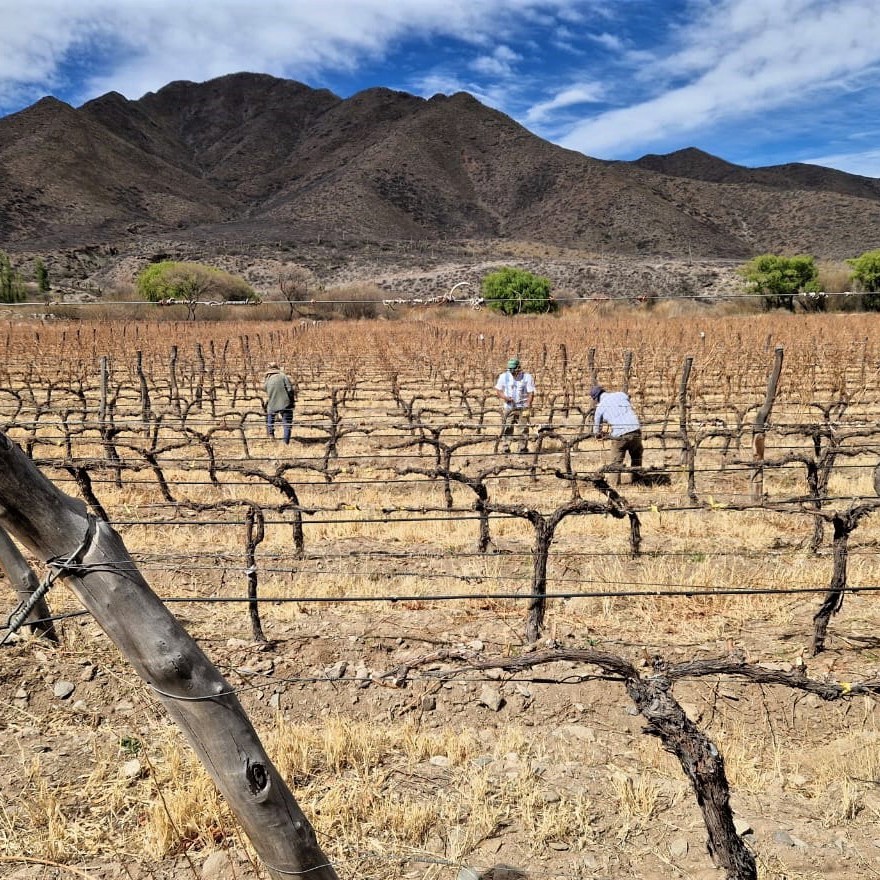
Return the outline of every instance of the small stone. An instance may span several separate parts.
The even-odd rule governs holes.
[[[679,859],[683,858],[688,854],[689,846],[687,839],[683,838],[676,838],[669,843],[669,853],[672,858]]]
[[[250,646],[250,642],[237,638],[229,638],[226,644],[228,648],[237,649],[247,648]]]
[[[93,664],[85,665],[79,676],[80,680],[84,682],[92,681],[95,677],[98,668]]]
[[[210,854],[202,866],[201,875],[202,880],[232,880],[236,876],[234,867],[228,855],[225,851],[219,850]]]
[[[481,880],[481,874],[476,869],[469,867],[462,867],[457,876],[457,880]]]
[[[563,841],[552,841],[548,844],[550,848],[556,851],[568,851],[571,846]]]
[[[696,722],[702,718],[702,711],[699,707],[692,703],[683,703],[685,702],[679,704],[690,720]]]
[[[481,640],[477,639],[468,643],[467,647],[476,652],[481,652],[484,648],[484,644]]]
[[[136,758],[123,763],[119,771],[121,777],[128,779],[135,779],[142,775],[143,769],[140,760]]]
[[[343,677],[347,668],[347,662],[343,660],[331,666],[324,669],[323,674],[326,679],[333,681],[338,681]]]
[[[423,711],[434,711],[436,708],[436,696],[429,694],[423,696],[421,700],[421,707]]]
[[[73,703],[72,707],[75,711],[81,714],[89,714],[89,710],[88,706],[84,700],[77,700]]]
[[[478,703],[485,706],[495,712],[499,711],[504,704],[504,699],[499,690],[486,684],[482,689],[478,699]]]
[[[280,708],[281,699],[281,695],[278,693],[273,693],[269,700],[269,704],[270,708],[277,710]]]
[[[447,768],[451,766],[451,762],[449,758],[445,756],[441,755],[438,755],[430,757],[429,762],[432,766]]]
[[[734,816],[734,827],[737,834],[741,836],[754,833],[750,824],[747,820]]]
[[[56,698],[62,699],[66,699],[71,696],[75,689],[75,685],[68,681],[57,681],[53,688],[53,692]]]

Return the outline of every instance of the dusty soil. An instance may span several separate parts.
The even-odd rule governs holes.
[[[524,603],[498,596],[528,589],[533,535],[529,526],[508,519],[493,523],[493,553],[474,554],[474,521],[434,521],[419,514],[443,504],[439,485],[398,480],[405,430],[380,370],[343,406],[347,425],[382,424],[384,432],[346,434],[333,484],[303,465],[294,471],[318,515],[301,560],[291,556],[289,521],[272,528],[259,552],[263,626],[270,645],[254,643],[245,606],[186,602],[169,606],[230,681],[343,877],[426,880],[670,878],[719,878],[705,849],[706,833],[694,795],[678,763],[648,733],[619,681],[596,676],[597,669],[565,660],[515,676],[441,660],[414,662],[441,649],[462,649],[481,659],[524,655]],[[874,592],[848,593],[824,654],[808,656],[813,615],[833,569],[829,534],[816,556],[806,549],[813,522],[807,514],[726,508],[749,488],[743,469],[718,470],[719,448],[701,446],[697,506],[690,504],[670,416],[661,357],[641,349],[635,361],[652,463],[674,472],[668,488],[622,487],[641,515],[642,557],[629,558],[626,524],[605,515],[567,519],[554,540],[548,583],[557,591],[593,594],[551,600],[541,647],[593,647],[626,657],[648,676],[655,654],[670,661],[735,656],[783,671],[802,669],[817,681],[855,682],[880,679]],[[60,648],[26,638],[1,650],[0,875],[18,880],[185,880],[249,880],[266,876],[155,698],[87,615],[64,619]],[[726,675],[678,683],[673,694],[724,755],[739,832],[756,855],[761,880],[845,880],[875,875],[880,865],[880,756],[876,702],[864,696],[828,702],[786,688],[754,685]],[[326,424],[328,388],[348,346],[375,353],[380,341],[405,359],[405,338],[416,352],[445,332],[465,357],[482,357],[459,343],[449,326],[362,324],[297,331],[290,359],[301,384],[296,437],[288,450],[263,438],[259,412],[249,447],[252,460],[267,468],[315,455],[304,425]],[[241,527],[186,530],[196,512],[182,508],[175,526],[119,529],[155,591],[165,598],[242,597],[245,578]],[[702,389],[716,392],[737,349],[753,354],[749,387],[765,387],[767,318],[707,327],[713,349],[701,357]],[[515,468],[492,489],[495,500],[552,510],[570,497],[553,472],[562,465],[561,450],[549,447],[537,481]],[[131,472],[119,491],[99,468],[95,488],[115,519],[158,518],[167,513],[150,474]],[[270,490],[223,475],[224,486],[212,489],[192,449],[185,465],[164,461],[175,492],[229,500],[244,492],[276,505]],[[872,445],[835,470],[828,492],[840,507],[869,494],[876,455]],[[849,583],[868,587],[879,582],[877,514],[864,520],[850,542]],[[817,379],[804,367],[789,371],[773,418],[783,427],[805,417],[801,388]],[[815,344],[816,321],[785,319],[776,328],[792,362]],[[827,365],[838,365],[854,331],[844,315],[820,324]],[[877,426],[876,388],[866,381],[841,430]],[[117,328],[82,326],[66,342],[104,338],[120,365],[132,354]],[[421,418],[451,426],[464,418],[437,382]],[[769,499],[803,491],[803,472],[767,472]],[[876,357],[871,334],[847,361],[850,388]],[[816,588],[816,593],[705,595],[713,587]],[[497,458],[489,438],[456,459],[470,472]],[[602,466],[604,451],[593,442],[575,450],[574,468],[582,473]],[[48,596],[55,614],[80,609],[60,583]],[[704,427],[715,403],[701,391],[691,417]],[[658,325],[641,321],[608,330],[630,340]],[[408,507],[408,522],[349,521]],[[157,387],[167,388],[165,339],[153,364]],[[700,345],[695,329],[672,323],[668,338]],[[49,419],[40,455],[63,454]],[[214,441],[234,459],[242,448],[235,434]],[[85,460],[99,445],[76,434],[73,441]],[[581,376],[583,346],[570,345],[572,373]],[[458,488],[455,507],[472,514],[472,493]],[[677,599],[651,594],[665,583],[685,589]],[[553,328],[528,342],[533,363]],[[32,376],[30,347],[12,368]],[[406,683],[386,674],[403,664],[414,667]],[[275,346],[277,324],[251,336]],[[424,374],[411,373],[406,395],[424,387]],[[22,410],[15,436],[25,439],[30,411]],[[48,348],[54,329],[40,326],[41,345]],[[739,391],[730,400],[745,407],[751,392]],[[776,455],[788,447],[773,433]],[[164,430],[178,439],[171,416]]]

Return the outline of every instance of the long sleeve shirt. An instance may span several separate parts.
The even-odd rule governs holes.
[[[616,438],[640,429],[641,425],[626,393],[622,392],[603,392],[595,409],[594,426],[594,434],[598,436],[601,430],[601,425],[603,421],[610,425],[612,438]]]

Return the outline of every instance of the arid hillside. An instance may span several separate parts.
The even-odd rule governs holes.
[[[378,87],[344,100],[327,91],[264,75],[241,73],[202,83],[175,82],[134,102],[112,92],[75,109],[51,97],[0,121],[0,247],[12,252],[46,252],[97,245],[125,252],[161,251],[169,239],[182,243],[236,241],[239,249],[309,243],[477,240],[489,243],[532,242],[594,254],[697,259],[743,259],[760,252],[807,252],[830,260],[853,256],[880,243],[880,183],[820,167],[792,165],[747,170],[692,149],[630,163],[601,161],[552,145],[465,93],[426,99]]]

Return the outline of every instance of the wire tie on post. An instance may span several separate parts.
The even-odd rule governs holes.
[[[86,533],[77,549],[65,558],[53,557],[46,561],[49,571],[37,588],[10,616],[7,621],[7,631],[0,642],[3,646],[22,626],[33,609],[45,596],[57,578],[73,574],[84,574],[88,569],[81,565],[81,561],[93,541],[95,533],[95,517],[88,513]]]

